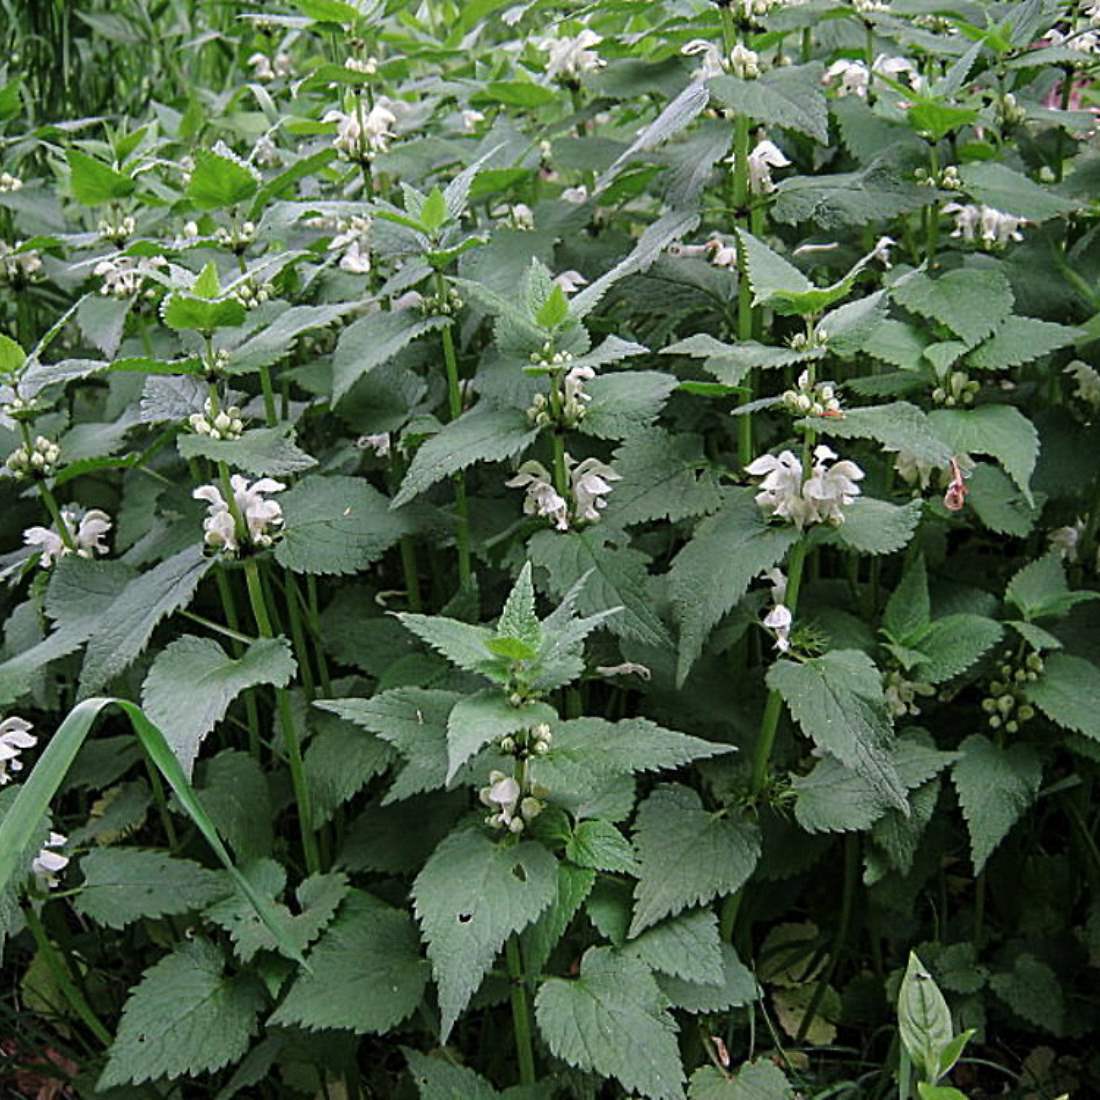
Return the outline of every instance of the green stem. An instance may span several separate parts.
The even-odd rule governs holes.
[[[230,580],[224,569],[219,567],[215,571],[215,579],[227,626],[233,632],[239,634],[239,618]],[[256,761],[260,760],[261,744],[259,729],[259,716],[254,695],[250,692],[245,692],[246,718],[249,736],[249,753]],[[234,656],[239,657],[244,651],[243,642],[234,646]]]
[[[898,1093],[899,1100],[910,1100],[912,1083],[911,1079],[912,1071],[912,1065],[908,1054],[903,1045],[900,1053],[899,1070]]]
[[[458,523],[456,540],[457,544],[460,585],[465,589],[471,578],[471,559],[467,496],[464,471],[459,471],[454,477]],[[462,395],[458,371],[457,359],[450,323],[442,331],[442,340],[448,383],[450,418],[453,422],[462,413]],[[448,288],[446,279],[442,272],[437,272],[435,278],[437,292],[442,300],[446,300]]]
[[[37,484],[40,496],[51,516],[53,524],[67,549],[75,552],[77,548],[72,532],[63,518],[58,504],[52,492],[43,480],[38,480]]]
[[[265,366],[259,370],[266,422],[268,427],[276,426],[278,419],[276,405],[276,396],[269,367]]]
[[[308,605],[309,623],[311,631],[315,636],[317,643],[316,653],[321,686],[322,695],[330,698],[332,694],[330,676],[319,625],[319,602],[316,575],[309,574],[307,578]]]
[[[286,590],[286,601],[293,643],[299,670],[307,700],[312,701],[316,696],[315,684],[299,606],[300,595],[293,572],[287,567],[284,575]]]
[[[927,262],[930,269],[935,268],[938,243],[940,212],[940,205],[938,200],[934,200],[926,210],[927,218],[926,252]],[[937,144],[933,141],[930,145],[930,159],[931,177],[934,185],[938,185],[939,169],[939,160]]]
[[[113,1041],[111,1034],[96,1015],[74,982],[62,957],[49,938],[37,912],[31,904],[24,909],[25,919],[37,946],[60,990],[74,1011],[105,1048],[110,1047]]]
[[[751,119],[742,113],[735,118],[734,157],[732,180],[732,202],[738,220],[751,230],[756,229],[751,212],[747,213],[749,198],[748,158],[749,154]],[[738,318],[737,333],[739,342],[751,340],[753,334],[754,314],[750,282],[743,250],[738,247]],[[752,462],[754,455],[752,414],[744,414],[738,418],[738,458],[742,468]],[[745,381],[744,403],[752,402],[751,374]]]
[[[310,792],[305,774],[300,740],[291,705],[289,692],[283,688],[276,688],[276,698],[280,724],[283,732],[297,806],[303,851],[308,873],[313,874],[321,870],[316,836],[313,828]],[[268,638],[274,637],[268,610],[263,580],[255,559],[247,559],[244,564],[245,575],[252,611],[261,637]]]
[[[506,958],[511,986],[511,1000],[516,1050],[521,1085],[534,1085],[536,1078],[527,990],[524,979],[520,947],[518,938],[514,933],[506,942]]]

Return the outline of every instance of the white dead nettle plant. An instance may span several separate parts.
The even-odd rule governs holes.
[[[284,491],[286,485],[266,476],[251,483],[241,475],[232,475],[230,482],[234,505],[244,527],[243,536],[250,545],[258,549],[270,547],[278,536],[283,523],[282,508],[277,502],[266,499],[266,494]],[[213,548],[235,555],[241,548],[241,535],[234,512],[216,484],[208,484],[195,489],[192,496],[209,504],[208,515],[203,524],[205,544]]]
[[[75,507],[65,507],[60,513],[71,548],[60,531],[42,526],[32,526],[23,532],[23,543],[40,551],[39,564],[44,568],[50,568],[56,560],[70,553],[89,559],[109,552],[103,540],[112,527],[112,522],[107,513],[99,509],[86,510]]]
[[[20,758],[22,751],[34,747],[37,743],[37,737],[30,733],[32,724],[17,716],[11,716],[0,723],[0,787],[11,782],[15,773],[22,771],[24,766]]]

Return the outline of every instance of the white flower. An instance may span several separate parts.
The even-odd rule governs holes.
[[[733,75],[741,79],[755,79],[761,74],[759,55],[738,42],[730,53],[730,70]]]
[[[599,45],[603,40],[601,36],[586,27],[574,38],[543,39],[537,42],[538,47],[549,54],[546,69],[546,75],[549,80],[561,78],[572,81],[577,81],[582,73],[597,71],[606,64],[592,47]]]
[[[1064,526],[1050,532],[1049,539],[1051,548],[1057,552],[1061,559],[1069,563],[1077,562],[1078,550],[1078,545],[1085,528],[1085,522],[1079,519],[1073,526]]]
[[[27,281],[34,278],[41,270],[43,265],[39,250],[31,249],[20,251],[22,243],[12,246],[0,239],[0,283],[15,283]]]
[[[365,59],[358,59],[351,56],[345,60],[344,66],[346,70],[363,75],[371,76],[376,74],[378,66],[378,60],[372,56]]]
[[[258,138],[254,146],[251,158],[255,163],[263,166],[272,167],[281,164],[282,157],[274,141],[270,136],[265,134]]]
[[[831,86],[839,77],[840,81],[837,91],[838,97],[844,97],[850,94],[854,94],[859,97],[866,97],[870,76],[867,66],[862,62],[840,59],[832,64],[826,71],[822,79],[822,83]]]
[[[35,747],[38,739],[29,732],[32,728],[31,724],[19,717],[13,716],[0,723],[0,787],[11,781],[13,774],[22,770],[23,765],[19,758],[20,752],[24,749]]]
[[[769,194],[776,189],[771,177],[771,168],[788,167],[791,163],[777,146],[769,140],[763,140],[758,143],[748,155],[748,177],[750,192],[755,195]],[[736,157],[732,156],[726,162],[733,163]]]
[[[568,425],[575,426],[585,415],[587,403],[591,401],[591,395],[585,392],[584,383],[595,378],[596,372],[591,366],[575,366],[567,372],[563,380],[562,415]]]
[[[283,522],[281,506],[277,502],[266,500],[264,494],[279,492],[287,488],[284,484],[269,478],[261,478],[251,484],[242,475],[232,475],[230,482],[236,507],[245,525],[248,540],[254,547],[265,548],[272,544]],[[211,484],[194,489],[192,496],[196,499],[206,501],[209,506],[208,516],[204,521],[204,539],[208,546],[234,553],[240,548],[234,517],[218,486]]]
[[[346,157],[353,160],[361,157],[363,152],[362,142],[363,130],[356,111],[345,113],[339,110],[334,109],[327,112],[322,119],[323,123],[335,122],[337,126],[337,133],[333,140],[333,146]]]
[[[894,462],[894,469],[905,482],[910,485],[918,484],[921,490],[927,490],[931,482],[932,476],[941,467],[920,458],[915,454],[904,450],[899,450]]]
[[[695,39],[690,41],[681,48],[681,54],[688,56],[701,56],[701,65],[692,74],[692,80],[702,81],[721,74],[725,71],[723,64],[721,51],[714,43],[701,39]]]
[[[790,650],[789,635],[793,619],[790,610],[781,603],[777,603],[763,619],[763,625],[775,634],[775,648],[784,654]]]
[[[251,55],[248,59],[248,64],[253,70],[253,78],[262,81],[271,81],[275,79],[276,75],[270,59],[264,53],[256,52]]]
[[[392,449],[389,432],[361,435],[357,441],[357,446],[364,450],[371,450],[378,457],[387,457]]]
[[[1092,32],[1072,33],[1066,34],[1053,27],[1045,34],[1046,46],[1059,46],[1087,54],[1095,54],[1100,53],[1100,35]],[[1095,22],[1096,16],[1090,13],[1090,21]]]
[[[462,123],[464,131],[468,133],[472,133],[476,131],[478,125],[485,120],[485,116],[482,112],[471,109],[466,109],[461,112]]]
[[[983,248],[1003,247],[1010,241],[1021,241],[1023,237],[1019,227],[1028,224],[1027,219],[1008,214],[985,205],[950,203],[942,207],[943,213],[954,214],[956,224],[951,236],[969,242],[975,241],[976,233]]]
[[[385,97],[380,97],[368,114],[364,123],[364,132],[371,150],[377,152],[385,152],[388,148],[388,140],[396,136],[389,128],[397,123],[397,117],[390,108],[390,101]]]
[[[107,554],[108,548],[102,540],[112,526],[112,521],[106,513],[98,509],[83,510],[75,508],[63,508],[60,514],[78,556],[91,559],[97,554]],[[26,545],[41,548],[40,566],[50,568],[55,560],[72,552],[66,544],[61,534],[53,529],[35,526],[24,531],[23,540]]]
[[[67,866],[69,858],[52,849],[61,849],[68,841],[64,835],[51,831],[45,844],[31,864],[31,870],[37,881],[39,892],[45,892],[58,884],[57,874]]]
[[[849,506],[862,491],[856,483],[864,478],[864,472],[851,460],[834,461],[839,457],[826,445],[820,445],[814,449],[815,462],[810,477],[803,487],[803,496],[814,504],[820,520],[836,526],[844,522],[843,508]]]
[[[221,407],[215,414],[212,400],[207,398],[204,404],[204,412],[190,414],[188,421],[190,426],[197,434],[206,435],[216,440],[223,439],[237,439],[243,434],[244,426],[241,410],[236,406]]]
[[[773,603],[781,604],[785,601],[788,579],[779,567],[773,567],[760,575],[770,583]]]
[[[423,302],[423,296],[417,291],[411,289],[392,301],[391,306],[391,312],[397,312],[406,309],[419,308]]]
[[[877,241],[871,255],[872,259],[881,262],[886,270],[890,270],[892,266],[890,255],[890,249],[895,246],[897,242],[892,238],[888,236],[882,236]]]
[[[609,482],[620,480],[621,476],[609,466],[594,458],[588,458],[571,470],[570,476],[576,517],[579,521],[596,522],[600,517],[600,511],[606,508],[607,502],[605,498],[614,488]],[[571,465],[570,458],[566,456],[567,465]]]
[[[587,187],[582,184],[577,186],[564,189],[560,197],[564,201],[578,205],[585,203],[588,199],[588,194]]]
[[[1094,408],[1100,407],[1100,374],[1091,366],[1080,360],[1074,360],[1066,366],[1065,372],[1073,377],[1076,383],[1075,396],[1083,400]]]
[[[737,250],[735,244],[726,242],[716,236],[708,240],[704,246],[704,250],[710,254],[710,261],[714,266],[723,267],[734,267],[737,263]]]
[[[508,215],[514,228],[525,231],[533,230],[534,226],[534,219],[532,209],[526,204],[522,203],[518,203],[511,206],[508,211]]]
[[[22,180],[6,172],[0,172],[0,193],[7,193],[19,191],[23,186]]]
[[[553,281],[557,285],[568,295],[574,293],[580,288],[588,284],[588,280],[578,272],[574,270],[568,270],[555,277]]]
[[[913,91],[920,91],[923,81],[919,71],[910,60],[902,57],[889,57],[881,53],[874,61],[872,67],[873,72],[887,77],[897,82],[906,82]]]
[[[746,473],[754,477],[763,477],[754,501],[768,516],[776,516],[793,522],[799,530],[814,520],[813,509],[802,495],[803,471],[801,461],[789,450],[784,450],[777,456],[768,454],[760,456],[745,468]]]
[[[535,461],[527,461],[521,465],[516,475],[504,483],[508,487],[525,489],[524,514],[543,516],[550,519],[558,530],[565,531],[569,529],[568,504],[553,487],[549,473],[541,464]]]
[[[363,216],[354,216],[339,223],[340,232],[334,236],[328,247],[328,251],[343,252],[338,266],[343,270],[358,274],[368,274],[371,269],[371,260],[369,248],[369,235],[373,219]]]
[[[164,256],[138,257],[120,255],[98,261],[92,272],[103,280],[100,290],[101,294],[118,298],[124,298],[132,296],[140,290],[145,276],[155,269],[166,266],[168,262]]]

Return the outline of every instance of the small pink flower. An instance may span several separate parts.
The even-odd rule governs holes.
[[[955,512],[962,510],[964,506],[968,489],[965,483],[964,475],[957,460],[953,456],[950,460],[952,475],[952,480],[945,493],[943,504],[949,510]]]

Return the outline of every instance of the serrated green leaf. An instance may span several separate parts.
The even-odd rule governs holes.
[[[1035,748],[1026,744],[1014,744],[1006,748],[997,746],[982,734],[972,734],[959,745],[961,756],[953,768],[952,775],[969,833],[975,874],[980,873],[991,854],[1034,801],[1042,781],[1042,765]]]
[[[679,785],[664,785],[657,788],[638,809],[635,830],[635,842],[640,865],[639,880],[634,891],[635,909],[629,932],[633,936],[667,916],[737,891],[750,876],[760,855],[759,831],[751,824],[706,812],[696,791]]]
[[[902,505],[896,505],[870,497],[861,496],[845,509],[844,522],[835,532],[834,539],[857,552],[876,555],[893,553],[905,547],[912,538],[920,521],[923,505],[919,498]]]
[[[637,863],[630,843],[615,826],[608,822],[597,819],[579,822],[566,845],[565,854],[576,866],[608,872],[637,874]]]
[[[295,674],[296,666],[288,641],[282,638],[260,639],[250,644],[239,659],[232,658],[213,639],[184,635],[166,647],[155,660],[143,684],[142,704],[151,721],[159,725],[189,779],[203,739],[224,718],[233,699],[243,691],[261,683],[285,688]]]
[[[316,824],[322,824],[329,820],[338,808],[349,800],[373,778],[384,771],[397,758],[390,746],[376,736],[332,715],[324,714],[310,720],[316,728],[305,751],[303,763],[307,783],[310,789],[313,818]]]
[[[572,1066],[618,1080],[624,1087],[652,1100],[683,1100],[683,1073],[676,1038],[676,1025],[665,1007],[664,999],[649,969],[639,961],[619,955],[608,947],[591,947],[581,959],[580,976],[576,980],[551,979],[543,983],[536,997],[536,1014],[539,1030],[553,1054]]]
[[[311,574],[348,574],[360,572],[376,561],[411,528],[406,518],[390,509],[390,501],[364,479],[339,475],[313,475],[306,478],[278,498],[285,517],[281,536],[275,548],[276,561],[296,572]]]
[[[1050,966],[1033,955],[1025,953],[1015,959],[1011,971],[995,974],[990,981],[990,987],[1019,1017],[1036,1027],[1057,1035],[1064,1035],[1067,1007],[1061,979]]]
[[[186,433],[177,436],[177,447],[183,459],[203,457],[258,476],[280,477],[303,471],[317,465],[317,460],[298,447],[292,438],[292,429],[288,426],[250,429],[234,440],[214,439],[204,434]]]
[[[147,645],[153,631],[161,619],[189,603],[199,583],[213,562],[203,556],[201,546],[195,544],[130,582],[103,612],[88,642],[80,679],[80,697],[86,698],[125,670]]]
[[[596,882],[596,873],[590,869],[577,867],[565,860],[557,863],[557,893],[551,905],[523,933],[523,953],[529,973],[541,972],[555,947],[559,942]]]
[[[108,165],[76,149],[69,149],[65,155],[70,169],[70,184],[74,198],[83,205],[92,207],[126,198],[134,192],[136,186],[133,179],[118,172]]]
[[[925,559],[921,553],[910,565],[887,602],[883,618],[883,628],[895,641],[905,644],[920,634],[930,621],[930,602]]]
[[[999,461],[1024,494],[1029,504],[1033,501],[1029,483],[1039,454],[1039,437],[1034,425],[1015,407],[1003,404],[989,404],[971,410],[939,409],[929,414],[933,429],[955,455],[972,452],[991,455]]]
[[[200,909],[233,888],[224,874],[209,870],[189,860],[176,858],[161,852],[131,848],[96,848],[87,853],[79,862],[84,881],[73,903],[78,912],[101,925],[117,929],[142,918],[156,918]]]
[[[257,1028],[257,1015],[264,1001],[263,987],[254,976],[227,977],[221,950],[206,939],[196,939],[181,944],[169,955],[144,972],[141,982],[132,990],[124,1006],[121,1022],[104,1071],[96,1084],[99,1089],[166,1078],[172,1079],[213,1072],[243,1057]]]
[[[585,389],[590,401],[578,426],[579,432],[601,439],[624,439],[647,428],[656,420],[670,395],[679,383],[675,376],[653,371],[632,370],[619,374],[600,376],[587,383]]]
[[[875,440],[891,451],[905,451],[914,455],[921,461],[935,466],[946,467],[952,452],[937,435],[933,423],[923,411],[908,402],[898,401],[886,404],[846,410],[843,417],[810,417],[797,422],[812,428],[821,435],[837,438],[863,438]]]
[[[795,130],[823,144],[828,143],[828,117],[826,101],[821,86],[823,67],[818,61],[809,64],[779,67],[766,71],[757,79],[742,80],[733,76],[719,75],[708,82],[715,99],[737,113],[746,115],[757,123]]]
[[[949,328],[970,345],[990,335],[1005,322],[1012,310],[1014,296],[1010,283],[1000,268],[963,268],[948,272],[934,279],[923,272],[915,272],[898,281],[892,289],[894,299],[907,309],[923,317],[934,319]]]
[[[620,949],[624,955],[640,959],[655,972],[671,976],[696,985],[720,987],[724,983],[723,962],[717,917],[711,909],[698,909],[666,919],[642,932],[622,945]]]
[[[207,211],[232,207],[245,202],[256,194],[260,183],[259,173],[234,158],[212,150],[200,149],[195,151],[194,158],[195,162],[186,191],[187,198],[198,209]]]
[[[806,776],[797,776],[791,780],[791,789],[796,794],[795,817],[801,827],[809,833],[832,833],[866,831],[891,808],[892,803],[881,795],[867,778],[845,766],[832,756],[824,756]]]
[[[1011,579],[1006,589],[1005,598],[1018,609],[1026,621],[1067,614],[1076,604],[1100,598],[1100,594],[1089,590],[1070,591],[1064,567],[1058,552],[1052,551],[1022,567]]]
[[[212,300],[177,290],[170,293],[164,300],[161,307],[161,319],[167,327],[177,331],[194,331],[205,334],[210,334],[221,328],[230,328],[242,325],[246,320],[247,312],[242,304],[234,297]]]
[[[425,318],[415,309],[371,313],[354,322],[342,332],[333,357],[333,402],[339,402],[363,375],[387,362],[415,340],[428,333],[437,331],[451,323],[449,318],[435,316]]]
[[[538,433],[523,413],[517,410],[495,409],[483,404],[446,425],[440,432],[425,442],[416,453],[391,507],[398,507],[407,503],[439,481],[478,462],[502,462],[522,452],[533,442]]]
[[[1028,317],[1011,316],[1004,321],[987,341],[971,351],[966,360],[968,366],[975,369],[1004,370],[1030,362],[1061,348],[1072,345],[1081,335],[1081,330],[1063,325]]]
[[[1043,672],[1037,680],[1026,685],[1025,692],[1028,701],[1039,708],[1052,722],[1064,728],[1073,730],[1091,739],[1100,741],[1100,671],[1091,661],[1064,653],[1052,653],[1045,657]]]
[[[999,466],[988,463],[976,463],[968,481],[969,492],[967,500],[982,523],[991,530],[999,534],[1009,534],[1021,539],[1028,535],[1039,518],[1043,495],[1037,496],[1035,506],[1029,506],[1023,494],[1012,482]]]
[[[961,613],[938,618],[912,644],[924,657],[917,667],[917,678],[934,685],[953,678],[971,667],[1001,639],[1003,632],[1002,624],[983,616],[966,613]]]
[[[509,935],[518,932],[536,919],[553,902],[557,887],[556,862],[549,852],[538,843],[524,842],[514,846],[499,845],[472,828],[451,834],[438,846],[414,882],[412,893],[437,987],[442,1018],[441,1037],[445,1040]]]
[[[270,324],[233,350],[226,372],[231,375],[242,375],[276,363],[292,354],[297,346],[298,337],[313,330],[328,327],[359,307],[358,302],[340,302],[332,304],[313,306],[294,306],[284,311]]]
[[[1006,165],[991,160],[964,165],[959,173],[964,189],[977,201],[1001,211],[1038,222],[1070,213],[1077,209],[1077,203],[1048,188],[1044,188]]]
[[[269,1021],[271,1025],[300,1027],[313,1031],[330,1028],[349,1029],[356,1034],[388,1032],[402,1022],[419,1005],[428,977],[428,963],[420,957],[415,929],[408,915],[361,891],[352,892],[336,918],[309,955],[312,973],[299,975]]]
[[[488,743],[530,728],[537,724],[557,721],[557,715],[553,708],[544,703],[531,701],[514,707],[498,688],[490,688],[462,698],[450,711],[447,724],[448,766],[446,778],[448,783],[456,776],[460,768]]]
[[[403,1052],[408,1062],[411,1076],[418,1089],[420,1100],[499,1100],[502,1095],[486,1080],[470,1068],[404,1048]]]
[[[804,733],[819,746],[870,782],[873,788],[886,803],[907,813],[906,791],[890,755],[892,731],[878,670],[866,654],[853,650],[835,650],[799,664],[786,660],[776,661],[767,674],[767,685],[781,694]]]
[[[532,580],[530,562],[525,562],[507,599],[496,629],[497,639],[512,639],[535,651],[541,647],[543,640],[542,627],[536,612],[534,587]]]
[[[771,1060],[762,1059],[743,1064],[734,1075],[726,1075],[714,1066],[705,1066],[695,1071],[690,1080],[688,1095],[689,1100],[792,1100],[795,1094],[782,1071]]]

